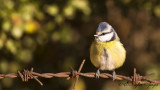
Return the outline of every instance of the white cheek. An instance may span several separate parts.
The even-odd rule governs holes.
[[[113,32],[102,36],[100,36],[98,37],[99,41],[103,42],[110,41],[113,36]]]

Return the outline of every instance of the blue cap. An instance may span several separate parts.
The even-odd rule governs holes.
[[[97,32],[100,32],[107,28],[108,24],[107,22],[102,22],[98,25]]]

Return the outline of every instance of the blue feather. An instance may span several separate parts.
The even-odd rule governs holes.
[[[97,32],[100,32],[107,28],[108,24],[107,22],[102,22],[98,25]]]

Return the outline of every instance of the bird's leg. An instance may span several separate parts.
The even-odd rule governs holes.
[[[116,78],[116,73],[114,69],[113,72],[113,82]]]
[[[99,68],[95,74],[95,77],[98,78],[99,78],[100,74],[100,71]]]

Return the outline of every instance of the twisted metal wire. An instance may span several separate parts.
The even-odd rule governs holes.
[[[0,75],[0,79],[7,78],[5,77],[11,78],[15,78],[19,77],[21,78],[23,82],[28,82],[29,79],[35,79],[42,87],[43,83],[37,78],[40,77],[47,78],[60,77],[67,78],[67,80],[71,79],[72,78],[76,78],[76,80],[73,88],[75,88],[79,78],[79,76],[87,77],[91,78],[95,78],[96,73],[95,72],[85,73],[81,73],[82,68],[85,62],[85,60],[83,60],[78,70],[79,71],[77,71],[73,69],[71,69],[71,72],[67,72],[53,73],[38,73],[33,71],[33,68],[30,69],[32,70],[25,70],[25,68],[23,72],[18,71],[18,73],[1,74]],[[116,80],[126,80],[130,82],[132,82],[133,85],[143,84],[147,84],[152,83],[160,84],[160,80],[152,80],[148,78],[150,76],[154,74],[152,73],[146,76],[142,76],[136,72],[136,68],[134,68],[134,72],[133,76],[130,76],[116,75]],[[112,75],[113,74],[104,73],[100,73],[100,76],[98,77],[103,78],[113,78]]]

